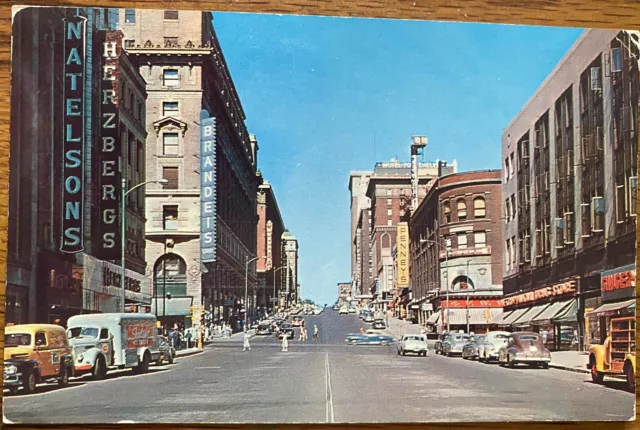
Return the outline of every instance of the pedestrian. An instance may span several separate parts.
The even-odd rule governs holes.
[[[250,338],[248,331],[246,329],[244,332],[244,336],[243,351],[245,351],[248,349],[250,352],[251,348],[249,340]]]
[[[302,331],[303,329],[304,339],[305,341],[308,340],[308,333],[306,328],[304,326],[303,328]]]
[[[288,352],[288,346],[289,348],[288,341],[288,336],[286,332],[282,334],[282,352]]]
[[[543,344],[546,345],[548,336],[548,331],[546,329],[542,329],[540,333],[542,340]]]
[[[317,325],[314,325],[313,337],[313,341],[316,342],[318,339],[318,335],[319,331]]]
[[[186,335],[185,335],[187,343],[187,349],[191,348],[191,345],[192,333],[190,329],[187,329],[186,331]]]

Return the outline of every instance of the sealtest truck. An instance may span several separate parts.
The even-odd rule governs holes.
[[[67,330],[70,344],[73,348],[73,360],[76,375],[91,373],[95,379],[103,379],[109,369],[133,368],[137,373],[146,373],[151,362],[159,363],[161,359],[160,345],[156,327],[157,323],[156,317],[151,314],[123,313],[104,313],[98,314],[77,315],[68,319]]]

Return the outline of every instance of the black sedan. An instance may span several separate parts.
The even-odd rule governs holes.
[[[293,339],[295,335],[294,327],[290,324],[289,323],[285,323],[281,325],[279,329],[276,333],[276,335],[278,339],[282,339],[282,337],[286,335],[289,339]]]
[[[376,319],[373,323],[372,328],[375,329],[386,329],[386,325],[383,319]]]
[[[257,329],[256,334],[261,335],[269,335],[273,334],[273,329],[272,324],[266,323],[260,323]]]

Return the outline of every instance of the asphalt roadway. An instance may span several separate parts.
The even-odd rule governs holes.
[[[310,337],[315,323],[319,328],[319,342],[291,340],[289,352],[281,352],[280,343],[272,337],[253,337],[250,351],[242,352],[242,341],[217,342],[207,347],[203,353],[178,359],[173,365],[154,367],[146,375],[133,375],[128,371],[116,372],[103,381],[74,380],[68,388],[60,389],[54,384],[39,386],[35,394],[8,396],[4,399],[5,422],[25,424],[206,423],[323,423],[525,421],[549,421],[630,420],[634,414],[635,396],[624,391],[624,383],[615,381],[599,385],[591,383],[589,375],[554,369],[509,368],[435,355],[432,350],[428,357],[397,356],[395,346],[348,346],[344,340],[346,335],[365,326],[356,315],[342,316],[328,308],[322,315],[305,317]]]

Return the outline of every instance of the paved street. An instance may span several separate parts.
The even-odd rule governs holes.
[[[232,341],[210,345],[203,353],[179,359],[174,365],[155,368],[149,374],[136,376],[123,371],[100,382],[80,380],[73,382],[69,388],[59,389],[54,385],[40,387],[34,395],[5,397],[5,417],[15,423],[118,423],[126,422],[181,423],[279,423],[410,422],[556,420],[626,420],[633,416],[634,395],[624,392],[623,382],[607,382],[604,386],[592,384],[589,375],[553,369],[513,369],[430,354],[428,358],[396,355],[395,346],[347,346],[344,337],[364,325],[355,315],[341,316],[328,308],[322,315],[305,317],[310,337],[315,323],[320,329],[319,343],[291,341],[289,353],[280,352],[280,343],[272,337],[254,337],[251,352],[242,352],[242,341]]]

